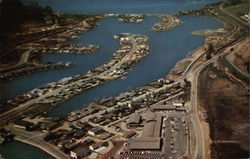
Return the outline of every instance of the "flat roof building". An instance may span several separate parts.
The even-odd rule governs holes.
[[[146,113],[145,120],[145,127],[144,125],[142,136],[140,137],[135,138],[129,142],[129,148],[132,150],[160,150],[161,148],[161,138],[162,120],[162,115],[159,113],[154,113],[150,111]]]
[[[172,111],[170,110],[179,111],[183,111],[187,110],[183,107],[174,105],[156,105],[152,107],[151,110],[155,112],[158,111]]]
[[[100,134],[105,131],[100,127],[94,127],[90,130],[88,130],[88,134],[92,135],[93,136]]]
[[[132,131],[129,131],[123,134],[123,138],[128,139],[136,135],[136,132]]]
[[[27,121],[21,120],[18,120],[14,121],[14,127],[24,129],[26,129],[31,126],[35,124],[32,123]]]
[[[145,125],[143,129],[142,137],[160,137],[161,135],[162,118],[162,115],[158,113],[149,112],[146,114],[146,118],[145,122],[146,121]]]
[[[96,151],[102,147],[107,147],[108,145],[108,143],[106,142],[98,142],[100,143],[96,143],[94,144],[89,146],[89,149],[93,151]]]
[[[132,140],[129,144],[130,149],[133,150],[160,150],[161,148],[161,140],[160,138],[148,137],[139,137],[141,138],[136,138]]]
[[[137,112],[133,114],[132,114],[127,122],[129,128],[130,127],[135,127],[140,126],[141,122],[141,114],[140,116]]]
[[[75,149],[71,151],[70,152],[70,157],[74,159],[80,159],[89,155],[90,153],[89,149],[81,147]]]
[[[176,108],[176,106],[174,105],[154,105],[152,108],[153,111],[158,111],[171,110],[175,110]]]

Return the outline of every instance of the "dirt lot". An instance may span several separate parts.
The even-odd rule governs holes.
[[[199,80],[199,88],[198,92],[200,101],[198,102],[206,109],[210,128],[210,136],[213,141],[211,148],[211,155],[213,159],[226,159],[245,158],[249,157],[249,104],[249,90],[247,90],[241,85],[240,85],[231,79],[222,72],[218,70],[215,67],[211,66],[202,73]]]
[[[231,53],[228,57],[228,59],[242,71],[246,73],[250,74],[250,47],[249,42],[250,44],[250,38],[248,38],[242,42],[241,45],[237,46],[234,47],[233,53]]]
[[[189,59],[188,57],[183,59],[179,61],[178,61],[168,74],[167,77],[167,79],[171,80],[175,80],[181,77],[180,75],[183,73],[190,63],[191,63],[192,59],[191,56]]]

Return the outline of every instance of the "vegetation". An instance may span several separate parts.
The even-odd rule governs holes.
[[[45,8],[40,7],[37,3],[32,4],[27,6],[22,4],[23,3],[19,0],[2,0],[0,4],[1,12],[0,21],[2,32],[9,32],[18,31],[21,29],[19,25],[20,23],[24,23],[30,21],[43,22],[47,19],[56,19],[57,17],[53,12],[51,8],[49,7],[43,7]]]
[[[203,71],[199,78],[199,87],[198,91],[200,104],[205,108],[207,112],[210,129],[210,136],[212,140],[211,150],[211,154],[213,159],[230,159],[249,158],[249,105],[249,96],[246,89],[241,85],[233,80],[226,74],[211,65],[207,69]],[[232,143],[228,142],[222,143],[216,141],[232,141]]]
[[[61,17],[64,19],[81,19],[92,18],[98,15],[91,15],[77,14],[63,13],[62,12]]]
[[[227,6],[231,5],[230,6],[239,4],[240,2],[241,4],[241,0],[225,0],[224,5],[229,5]]]
[[[0,67],[1,67],[3,63],[3,66],[11,61],[11,64],[15,63],[19,59],[22,52],[15,50],[11,50],[13,49],[6,44],[11,43],[11,39],[13,38],[13,33],[19,32],[23,30],[23,29],[22,25],[26,23],[31,21],[34,23],[38,24],[43,23],[48,19],[56,19],[57,17],[53,12],[51,8],[50,7],[46,7],[42,8],[36,3],[27,6],[23,4],[20,0],[2,0],[0,3],[0,24],[1,28],[0,37],[1,40],[0,45],[1,49],[0,52]],[[4,50],[3,52],[3,48],[5,48]]]
[[[247,1],[242,1],[242,2],[235,5],[228,6],[227,9],[236,15],[241,16],[242,16],[249,13],[249,2]]]

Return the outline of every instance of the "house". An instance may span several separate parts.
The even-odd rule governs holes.
[[[176,106],[174,105],[155,105],[152,107],[152,111],[165,111],[176,110]]]
[[[92,139],[88,139],[86,140],[82,143],[82,144],[86,146],[88,146],[95,143]]]
[[[104,121],[106,119],[103,117],[98,117],[94,119],[93,122],[98,123],[100,123]]]
[[[123,138],[128,139],[136,135],[136,132],[132,131],[129,131],[123,134]]]
[[[22,120],[18,120],[14,121],[14,127],[22,129],[26,129],[30,127],[34,126],[34,124],[30,122]]]
[[[90,153],[89,149],[81,147],[79,147],[71,151],[70,152],[70,157],[74,159],[80,159],[89,155]]]
[[[173,105],[179,107],[183,107],[184,105],[184,100],[182,99],[175,99],[177,100],[173,100],[172,103]]]
[[[84,131],[80,130],[75,132],[74,132],[73,136],[75,137],[73,138],[79,139],[85,136],[86,134]]]
[[[100,127],[95,127],[90,130],[88,130],[88,134],[92,135],[93,136],[100,134],[105,131]]]
[[[98,142],[100,143],[96,143],[90,146],[89,145],[89,149],[94,151],[98,151],[99,148],[103,147],[107,147],[108,145],[108,143],[106,142]]]
[[[78,122],[80,121],[73,123],[73,126],[78,129],[85,129],[91,127],[88,123],[84,122]]]

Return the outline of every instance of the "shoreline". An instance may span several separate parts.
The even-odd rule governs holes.
[[[33,138],[30,136],[34,136],[36,134],[30,133],[26,133],[28,132],[23,133],[23,130],[12,129],[15,133],[24,134],[20,136],[18,135],[17,134],[14,138],[15,140],[21,142],[35,147],[38,148],[51,156],[58,159],[69,159],[69,157],[65,154],[60,151],[61,150],[56,149],[51,145],[47,143],[41,139],[34,138],[34,141]],[[25,134],[27,135],[24,135]]]
[[[32,145],[39,148],[46,153],[47,153],[53,156],[52,154],[54,154],[46,150],[46,148],[43,148],[38,146],[34,144],[31,143],[33,142],[28,142],[24,140],[20,139],[17,138],[17,140],[25,143],[28,144]],[[180,64],[178,64],[179,60],[171,70],[175,67],[176,67]],[[181,61],[186,59],[190,57],[188,55],[187,57],[180,60]],[[207,130],[207,126],[209,126],[206,121],[206,125],[205,123],[206,127]],[[206,44],[204,43],[203,45],[197,48],[198,49]],[[190,52],[193,54],[195,51],[195,50]],[[204,127],[204,124],[203,125]]]
[[[35,144],[35,143],[27,141],[28,140],[23,139],[20,137],[16,137],[13,139],[19,142],[23,142],[22,143],[30,145],[35,147],[38,148],[44,152],[48,154],[52,157],[54,158],[58,158],[55,154],[50,152],[49,150],[42,146],[38,145]]]
[[[173,19],[172,15],[159,14],[147,14],[144,16],[160,16],[158,17],[166,16],[165,19],[168,18],[169,20],[165,25],[163,21],[159,22],[158,21],[155,25],[159,23],[163,23],[165,27],[167,26],[171,27],[166,30],[163,31],[165,31],[169,30],[177,26],[177,24],[173,24],[172,22],[174,18]],[[114,14],[116,15],[110,14],[105,14],[100,16],[103,18],[108,17],[110,16],[116,18],[118,18],[119,15],[124,15],[122,14]],[[8,102],[9,100],[11,104],[14,98],[14,103],[16,103],[15,100],[15,98],[19,98],[17,95],[16,97],[9,99],[7,102],[8,105],[10,103]],[[97,49],[98,47],[99,46],[90,45],[89,44],[90,48]],[[25,75],[25,69],[23,69],[24,71],[24,73],[20,73],[17,75],[14,76],[17,77],[21,75]],[[60,50],[58,45],[57,47],[52,49],[56,50]],[[25,47],[31,47],[34,45],[32,44],[30,44]],[[10,77],[6,75],[6,77],[1,77],[4,79],[8,78]],[[44,50],[41,46],[40,49],[40,50],[44,51]],[[116,78],[123,77],[121,76],[117,76]],[[22,95],[18,95],[21,96],[26,95],[24,94],[20,94]],[[37,71],[31,71],[32,73]],[[24,97],[24,100],[26,100],[26,97]],[[48,68],[46,69],[44,70],[46,70],[50,69]],[[38,48],[39,48],[39,47],[35,46]],[[92,75],[90,74],[89,74],[90,76]],[[85,76],[88,77],[88,76],[89,75]],[[104,81],[106,79],[105,77]],[[36,68],[32,69],[33,70]],[[6,102],[6,101],[2,101],[5,102]],[[99,17],[98,15],[97,17]],[[153,25],[152,27],[154,27]],[[154,31],[153,29],[152,31]],[[39,68],[38,70],[40,70]],[[18,72],[20,72],[19,70]],[[10,72],[9,74],[11,74]],[[123,76],[125,76],[124,74]],[[36,87],[35,89],[37,89]],[[19,103],[18,101],[17,103]]]
[[[47,86],[34,89],[27,93],[21,96],[23,100],[20,100],[20,98],[15,98],[17,99],[7,101],[7,103],[12,104],[19,103],[18,106],[3,113],[0,116],[5,118],[9,118],[11,113],[14,113],[15,109],[22,109],[22,111],[24,107],[36,107],[33,105],[45,104],[49,104],[53,107],[57,106],[61,102],[83,91],[104,83],[104,82],[119,78],[125,76],[129,70],[133,68],[143,57],[148,55],[150,50],[148,44],[147,46],[148,37],[138,34],[120,34],[114,37],[119,41],[121,46],[115,53],[111,60],[89,72],[85,74],[79,75],[72,77],[67,77],[60,80],[52,83],[48,83]]]
[[[190,55],[191,56],[197,51],[199,51],[199,48],[204,48],[202,47],[206,46],[206,39],[204,43],[202,46],[200,46],[196,49],[192,51],[187,54],[187,57],[184,58],[178,61],[173,67],[172,69],[171,67],[171,71],[167,74],[168,77],[169,74],[174,68],[180,66],[178,65],[182,65],[180,63],[185,60],[188,59],[190,59]],[[205,40],[207,37],[208,36],[205,36]],[[40,146],[39,148],[41,149]],[[43,148],[42,150],[44,151]],[[47,150],[46,152],[48,153]],[[25,142],[24,140],[23,142]]]

